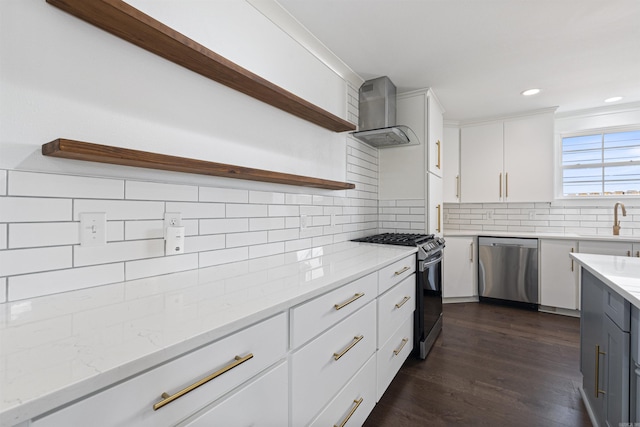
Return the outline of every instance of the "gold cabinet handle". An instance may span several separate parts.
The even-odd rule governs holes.
[[[335,304],[334,307],[336,310],[340,310],[341,309],[360,298],[366,294],[363,293],[356,293],[353,297],[348,300],[344,302],[339,304]]]
[[[437,211],[437,226],[436,230],[438,233],[441,232],[441,206],[439,203],[436,207]]]
[[[441,144],[440,140],[437,140],[436,144],[437,146],[437,162],[436,167],[439,169],[441,169]]]
[[[393,351],[394,355],[398,355],[402,350],[407,343],[408,342],[408,338],[403,338],[402,342],[399,348],[398,348]]]
[[[573,273],[574,269],[574,261],[572,257],[571,259],[571,270]],[[574,253],[574,248],[571,248],[571,253]]]
[[[395,272],[394,275],[396,276],[400,275],[410,269],[410,267],[408,266],[406,266],[400,270]]]
[[[600,394],[606,394],[605,391],[599,389],[599,363],[600,355],[606,355],[606,352],[604,352],[600,351],[600,346],[596,344],[595,361],[595,397],[598,398]]]
[[[245,362],[254,357],[253,353],[250,353],[243,357],[239,356],[235,356],[234,361],[226,366],[206,377],[187,387],[172,395],[165,392],[160,396],[164,399],[153,405],[153,410],[155,411],[170,403],[221,375],[227,372]]]
[[[363,400],[362,396],[361,398],[353,401],[353,403],[355,403],[354,407],[352,408],[345,418],[340,424],[334,425],[334,427],[344,427],[349,420],[358,408],[363,401]]]
[[[636,257],[640,257],[640,251],[637,251],[636,253]]]
[[[508,173],[505,173],[505,198],[508,198]]]
[[[401,308],[406,302],[410,300],[411,297],[409,296],[405,296],[402,301],[396,304],[395,305],[396,308]]]
[[[631,252],[629,249],[627,252],[627,256],[630,257],[631,257]]]
[[[338,353],[334,353],[333,356],[336,361],[338,360],[352,348],[365,337],[361,334],[360,336],[356,336],[354,337],[352,342],[344,349],[340,352]]]
[[[456,199],[460,198],[459,197],[460,180],[460,176],[458,174],[456,177]]]
[[[470,251],[469,260],[472,264],[473,263],[474,255],[474,244],[472,241],[470,244]]]
[[[502,173],[500,173],[499,176],[499,198],[502,199]]]

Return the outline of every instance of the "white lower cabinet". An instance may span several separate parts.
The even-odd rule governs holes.
[[[376,351],[376,304],[372,301],[362,309],[342,321],[294,353],[291,358],[292,404],[292,426],[306,426],[312,418],[323,408]]]
[[[406,318],[404,323],[401,326],[378,351],[377,356],[377,393],[376,400],[380,399],[403,364],[413,349],[413,315]]]
[[[446,237],[446,246],[444,252],[445,257],[443,263],[444,275],[443,298],[467,298],[477,296],[477,267],[476,256],[475,237]]]
[[[628,256],[632,256],[633,244],[629,242],[594,241],[586,241],[580,241],[579,250],[580,253],[585,253],[607,255]]]
[[[374,354],[351,380],[327,406],[317,418],[311,423],[310,427],[345,426],[361,426],[376,404],[376,355]]]
[[[247,426],[262,427],[287,426],[289,409],[288,402],[288,371],[286,361],[276,367],[215,405],[199,414],[178,425],[178,427],[207,427],[219,425],[232,426]]]
[[[287,317],[282,313],[151,370],[41,418],[32,421],[32,427],[86,426],[125,427],[133,426],[144,427],[172,426],[204,407],[284,358],[286,353]],[[223,371],[224,372],[202,385],[172,400],[162,395],[174,396],[202,379]],[[153,408],[161,402],[168,402],[165,406]]]
[[[578,241],[545,239],[540,239],[540,302],[543,306],[547,306],[575,310],[579,308],[579,301],[578,266],[570,257],[570,253],[577,252],[578,245]]]

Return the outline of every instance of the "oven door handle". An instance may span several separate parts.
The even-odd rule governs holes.
[[[429,260],[420,261],[420,266],[419,271],[424,271],[428,268],[442,261],[443,257],[443,253],[435,259]]]

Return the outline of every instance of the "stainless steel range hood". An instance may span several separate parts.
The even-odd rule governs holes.
[[[418,136],[408,126],[396,125],[396,87],[387,76],[365,81],[361,86],[359,92],[359,131],[351,132],[354,137],[376,148],[386,148],[390,147],[416,145],[420,143]]]

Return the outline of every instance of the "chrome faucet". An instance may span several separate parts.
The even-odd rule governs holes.
[[[620,229],[620,222],[617,215],[619,205],[622,209],[622,215],[626,217],[626,210],[624,204],[620,202],[616,202],[614,206],[614,220],[613,231],[613,235],[619,235]]]

